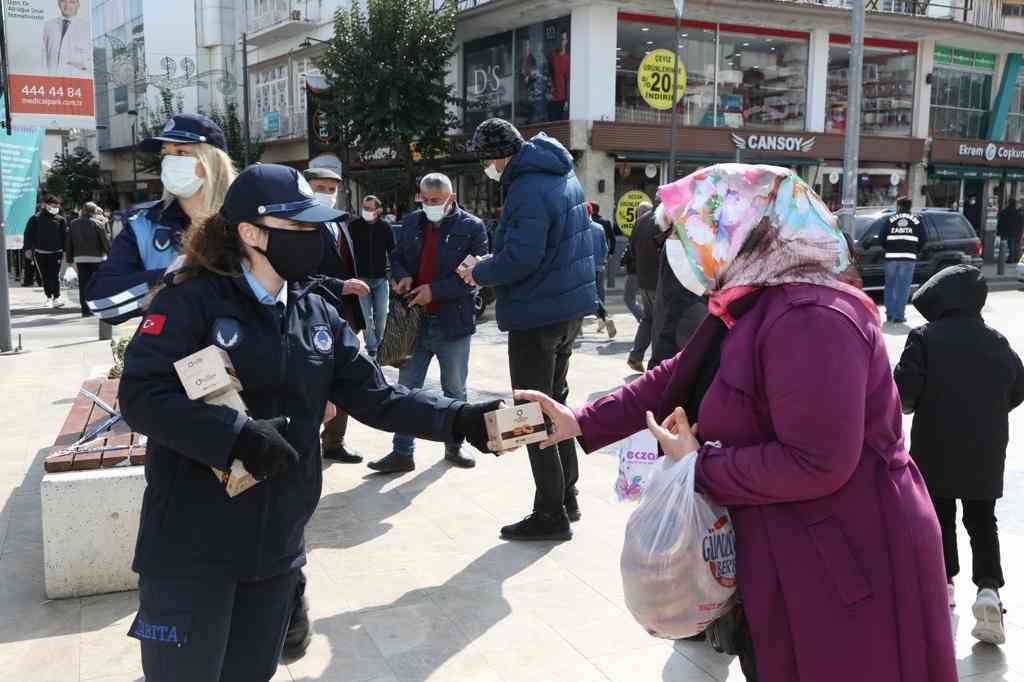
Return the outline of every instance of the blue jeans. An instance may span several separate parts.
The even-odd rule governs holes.
[[[364,332],[364,336],[367,352],[371,355],[375,355],[385,331],[389,307],[389,281],[385,278],[363,280],[370,289],[370,294],[360,297],[359,301],[366,326]]]
[[[905,321],[905,307],[908,301],[914,272],[915,261],[891,261],[886,263],[886,273],[884,293],[884,299],[887,317],[891,321]]]
[[[424,318],[417,338],[413,355],[399,371],[399,384],[410,389],[422,388],[431,361],[436,355],[440,368],[440,376],[443,393],[449,398],[465,401],[469,362],[471,335],[452,340],[444,338],[439,318],[434,316]],[[412,457],[416,440],[410,435],[396,433],[393,440],[393,449],[396,454]],[[445,445],[453,447],[461,446],[461,442],[454,442]]]

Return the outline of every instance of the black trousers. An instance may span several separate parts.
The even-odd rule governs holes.
[[[963,511],[963,524],[969,535],[972,552],[972,580],[979,589],[986,588],[1000,589],[1004,586],[994,500],[961,500]],[[933,496],[932,501],[940,524],[947,578],[950,582],[960,571],[957,543],[956,522],[956,499],[946,498],[937,498]]]
[[[296,587],[301,572],[297,569],[278,576],[251,582],[208,578],[171,578],[140,575],[139,610],[128,634],[141,642],[142,663],[146,682],[267,682],[275,674],[289,620],[295,603]]]
[[[75,265],[78,277],[78,285],[82,316],[91,316],[86,299],[86,293],[88,285],[91,279],[100,267],[101,263],[77,263]]]
[[[60,282],[59,278],[61,262],[63,257],[63,253],[44,253],[34,252],[34,256],[42,277],[42,283],[45,295],[49,298],[56,298],[60,296]]]
[[[538,390],[565,405],[569,393],[566,378],[574,342],[580,332],[582,320],[573,320],[527,330],[509,332],[508,347],[511,381],[514,389]],[[575,440],[570,439],[550,448],[540,449],[536,443],[528,446],[529,457],[536,487],[534,511],[549,514],[563,514],[566,498],[572,496],[579,476]]]

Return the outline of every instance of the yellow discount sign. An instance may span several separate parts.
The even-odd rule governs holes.
[[[631,235],[636,223],[638,216],[638,208],[641,203],[652,203],[648,195],[641,191],[637,190],[627,192],[621,196],[617,204],[616,213],[616,220],[619,227],[623,234],[627,236]]]
[[[678,61],[675,99],[672,98],[672,72],[676,57],[672,51],[665,49],[657,49],[647,54],[642,61],[638,70],[638,89],[641,95],[648,105],[655,109],[662,110],[668,110],[684,96],[686,83],[686,72],[682,61]]]

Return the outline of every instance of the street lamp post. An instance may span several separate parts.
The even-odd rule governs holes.
[[[132,117],[131,128],[131,143],[132,165],[132,195],[133,203],[137,195],[138,187],[137,156],[136,152],[137,134],[137,124],[138,110],[127,110],[127,114]]]
[[[671,92],[670,99],[672,107],[671,118],[669,176],[666,181],[674,180],[676,172],[676,148],[677,120],[678,116],[676,99],[679,85],[677,82],[680,59],[680,41],[681,23],[685,4],[685,0],[674,0],[676,12],[674,55],[671,83]]]
[[[848,69],[848,96],[844,151],[842,206],[840,213],[841,228],[847,234],[854,238],[855,219],[859,171],[859,142],[861,122],[863,66],[863,48],[865,13],[865,0],[852,0],[852,28],[850,44],[850,61]]]

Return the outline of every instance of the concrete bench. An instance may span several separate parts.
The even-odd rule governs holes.
[[[50,453],[44,460],[45,473],[41,485],[42,513],[46,594],[50,599],[84,596],[136,589],[139,577],[131,569],[145,484],[143,439],[122,421],[76,448],[71,448],[110,416],[84,394],[78,394]],[[118,380],[89,380],[82,387],[116,409]]]

